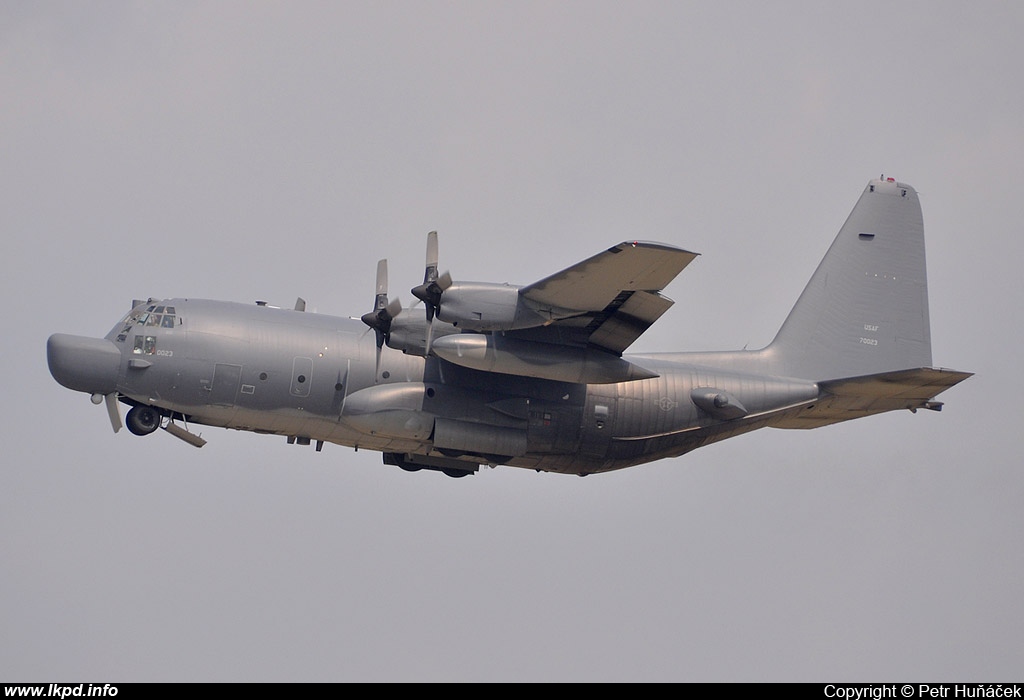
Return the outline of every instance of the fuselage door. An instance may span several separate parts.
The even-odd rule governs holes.
[[[216,364],[211,387],[210,404],[229,406],[234,405],[238,389],[242,369],[241,365],[227,364]]]
[[[614,431],[617,405],[617,396],[613,384],[609,388],[602,385],[596,385],[588,388],[588,393],[585,405],[582,423],[580,452],[588,457],[599,458],[606,456],[611,438]]]

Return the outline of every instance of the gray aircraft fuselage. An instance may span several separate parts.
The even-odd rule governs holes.
[[[111,382],[124,400],[134,405],[150,405],[187,418],[187,422],[287,436],[302,444],[318,441],[396,454],[416,453],[429,444],[435,421],[451,433],[448,455],[463,453],[460,435],[478,433],[490,444],[509,445],[520,455],[500,462],[539,470],[582,474],[605,471],[683,453],[720,437],[722,420],[697,406],[690,394],[701,386],[711,392],[711,410],[717,393],[733,397],[748,414],[809,402],[819,395],[814,382],[753,375],[689,364],[673,356],[637,356],[630,359],[660,375],[649,380],[587,385],[484,372],[384,348],[377,382],[374,337],[359,320],[256,305],[189,299],[151,301],[135,311],[101,340],[118,351],[110,363]],[[73,336],[54,336],[52,354],[74,345]],[[173,309],[173,314],[146,313],[145,308]],[[145,325],[154,316],[162,317],[156,324]],[[746,422],[746,431],[761,426]]]

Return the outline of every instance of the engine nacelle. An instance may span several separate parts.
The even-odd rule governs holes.
[[[386,340],[388,346],[392,348],[411,355],[426,356],[427,321],[419,314],[406,314],[392,319],[390,331]]]
[[[367,434],[426,441],[432,433],[435,416],[423,408],[427,390],[423,383],[400,383],[402,384],[378,385],[357,391],[346,398],[341,417],[342,421]]]
[[[454,364],[483,371],[546,379],[564,382],[588,384],[614,383],[652,378],[658,375],[611,353],[589,348],[580,348],[519,340],[499,334],[464,333],[451,335],[434,341],[432,349],[436,355]]]
[[[437,315],[440,320],[462,329],[478,331],[492,331],[513,330],[539,326],[551,320],[531,308],[519,295],[519,287],[515,285],[471,282],[453,284],[442,293]]]
[[[465,454],[484,457],[486,459],[496,459],[500,462],[505,458],[520,456],[526,453],[528,448],[527,432],[525,428],[517,428],[497,426],[438,418],[435,422],[434,447],[446,455],[461,455]]]
[[[355,392],[346,398],[341,417],[343,422],[364,433],[429,443],[446,456],[477,455],[489,460],[521,456],[527,452],[527,401],[511,399],[494,402],[475,391],[416,382],[376,385]],[[436,406],[444,406],[444,415],[438,415]]]
[[[406,312],[392,320],[390,331],[386,339],[387,344],[390,348],[401,351],[407,355],[423,356],[427,354],[426,344],[428,333],[428,324],[425,318],[421,314]],[[436,339],[447,335],[460,333],[460,330],[449,325],[441,323],[433,324],[433,338]]]

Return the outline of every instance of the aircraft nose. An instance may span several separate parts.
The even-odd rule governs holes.
[[[64,334],[52,334],[47,341],[47,359],[51,374],[57,382],[69,389],[95,394],[109,394],[115,392],[120,368],[121,353],[118,347],[109,340]]]

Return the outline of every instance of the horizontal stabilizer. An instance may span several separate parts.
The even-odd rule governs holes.
[[[926,408],[935,409],[942,405],[933,402],[934,397],[969,377],[973,373],[937,368],[918,368],[820,382],[821,398],[813,408],[785,421],[773,423],[773,427],[788,428],[811,428],[893,410]]]

